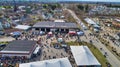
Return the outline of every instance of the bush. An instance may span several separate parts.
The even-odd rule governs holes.
[[[83,5],[79,5],[77,6],[80,10],[84,10],[84,6]]]

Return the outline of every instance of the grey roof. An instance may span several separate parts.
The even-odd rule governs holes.
[[[34,27],[36,27],[43,28],[41,27],[46,28],[78,28],[76,24],[77,23],[64,22],[39,22],[34,25],[32,26]]]
[[[2,51],[30,51],[34,48],[32,47],[35,47],[36,43],[35,41],[25,40],[16,40],[14,41],[13,41],[6,46]]]

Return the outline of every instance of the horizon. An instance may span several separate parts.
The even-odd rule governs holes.
[[[0,0],[0,2],[11,1],[33,1],[46,2],[53,2],[54,1],[58,2],[69,1],[73,1],[71,2],[76,1],[80,2],[78,1],[83,2],[87,2],[85,1],[92,2],[120,2],[120,0]]]

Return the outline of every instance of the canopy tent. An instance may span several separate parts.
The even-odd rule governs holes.
[[[63,20],[54,20],[54,22],[66,22]]]
[[[120,19],[114,19],[118,22],[120,22]]]
[[[83,31],[79,31],[78,33],[77,31],[77,35],[81,36],[85,34],[84,33]]]
[[[52,32],[48,32],[48,35],[52,35],[53,33]]]
[[[101,67],[101,65],[94,56],[87,46],[70,46],[72,54],[73,54],[75,61],[78,66],[92,66],[90,65],[97,67]]]
[[[58,42],[63,42],[63,38],[58,38]]]
[[[69,31],[69,34],[76,34],[76,31]]]
[[[27,30],[32,26],[24,25],[17,25],[15,28],[23,30]]]
[[[67,57],[66,58],[62,58],[49,60],[40,61],[27,63],[19,64],[19,67],[72,67]]]
[[[53,36],[53,33],[52,32],[48,32],[47,37],[47,39]]]
[[[95,25],[97,24],[92,20],[89,18],[85,18],[85,20],[88,24]]]
[[[44,35],[46,33],[42,31],[39,32],[40,35]]]
[[[20,36],[21,34],[21,32],[17,31],[15,32],[14,32],[9,33],[13,36]]]

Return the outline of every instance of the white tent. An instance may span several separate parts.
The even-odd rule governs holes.
[[[63,42],[63,38],[58,38],[58,42]]]
[[[75,61],[78,66],[89,66],[94,65],[92,66],[100,67],[101,65],[94,56],[87,46],[70,46],[72,53],[74,57]]]
[[[44,35],[46,33],[42,31],[39,32],[40,35]]]
[[[89,24],[97,25],[96,24],[93,20],[92,20],[89,18],[85,18],[85,21]]]
[[[56,20],[53,22],[66,22],[63,20]]]
[[[120,22],[120,19],[114,19],[119,22]]]
[[[15,28],[23,30],[27,30],[32,26],[24,25],[17,25]]]
[[[53,33],[52,32],[48,32],[48,35],[52,35]]]
[[[66,58],[62,58],[49,60],[40,61],[27,63],[19,64],[19,67],[72,67],[72,66],[69,61],[67,57]]]

